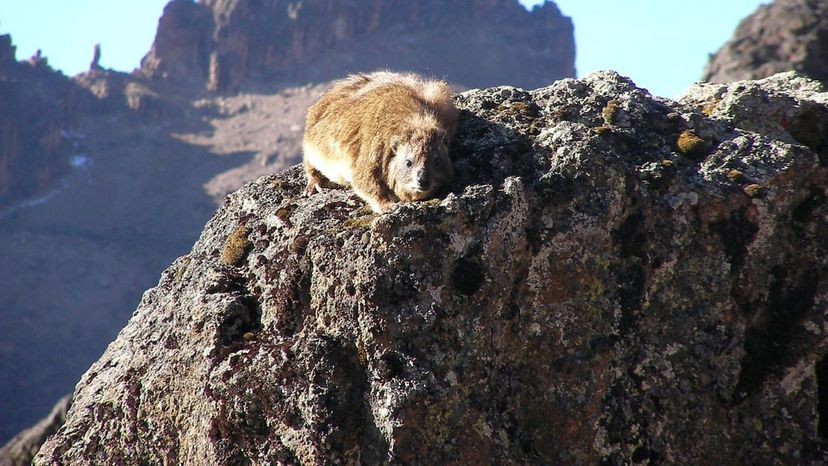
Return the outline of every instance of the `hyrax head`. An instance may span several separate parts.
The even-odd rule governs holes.
[[[427,199],[435,195],[439,189],[450,183],[453,177],[453,169],[448,153],[448,136],[445,130],[435,125],[425,125],[406,129],[391,138],[390,145],[394,154],[389,167],[390,186],[398,197],[404,201],[422,200]]]

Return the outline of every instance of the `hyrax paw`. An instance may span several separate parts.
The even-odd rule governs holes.
[[[319,193],[323,192],[323,189],[318,182],[310,181],[307,185],[305,189],[305,193],[303,193],[307,196],[311,196],[315,193]]]

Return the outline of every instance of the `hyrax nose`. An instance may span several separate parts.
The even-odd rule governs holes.
[[[419,188],[423,188],[428,187],[429,183],[428,176],[426,170],[419,170],[416,174],[416,175],[415,179]]]

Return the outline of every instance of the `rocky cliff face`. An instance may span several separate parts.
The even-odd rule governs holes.
[[[678,102],[654,98],[615,73],[599,73],[529,92],[510,87],[471,91],[456,97],[463,114],[452,153],[458,177],[444,199],[403,205],[391,213],[375,217],[350,190],[334,190],[304,198],[304,179],[298,167],[253,182],[227,198],[189,254],[178,259],[145,295],[130,322],[78,384],[66,424],[42,448],[35,464],[627,464],[651,462],[685,464],[825,464],[828,433],[828,204],[828,96],[816,83],[788,74],[762,81],[695,87]]]
[[[324,91],[328,80],[358,66],[398,66],[449,75],[465,87],[511,81],[528,86],[546,85],[556,76],[571,75],[574,64],[571,25],[551,3],[529,14],[515,0],[482,2],[410,1],[197,2],[171,1],[161,21],[155,45],[144,64],[149,75],[119,73],[97,67],[72,78],[73,91],[84,97],[81,108],[60,111],[63,99],[58,91],[70,80],[51,72],[61,82],[41,92],[34,70],[48,70],[44,65],[14,64],[14,70],[30,70],[18,80],[0,83],[12,96],[0,95],[0,120],[21,131],[25,144],[54,141],[67,121],[75,139],[61,141],[58,151],[31,151],[0,134],[2,146],[9,140],[15,157],[0,168],[0,189],[18,184],[28,186],[10,207],[0,202],[0,277],[4,277],[0,301],[0,329],[12,329],[0,346],[0,444],[45,415],[58,397],[69,391],[130,317],[142,291],[156,282],[161,269],[190,248],[222,198],[249,181],[297,163],[305,108]],[[204,92],[213,70],[214,82],[239,83],[249,92],[215,94]],[[36,172],[18,161],[25,152],[26,163],[45,164]],[[58,174],[66,171],[67,160],[79,162],[55,183]],[[565,74],[549,73],[561,59]],[[3,171],[11,164],[15,175]]]
[[[68,170],[71,147],[65,131],[74,111],[76,95],[70,80],[51,69],[43,58],[35,57],[27,61],[17,62],[10,35],[0,35],[0,208],[15,199],[37,193],[48,187]]]
[[[349,71],[360,71],[381,67],[433,73],[470,87],[479,87],[502,83],[534,87],[547,84],[555,79],[574,76],[574,41],[572,24],[551,1],[528,13],[516,0],[475,0],[471,2],[383,0],[344,2],[336,0],[267,1],[203,0],[197,4],[187,0],[172,0],[165,9],[153,48],[142,62],[142,72],[148,76],[205,82],[210,90],[234,90],[256,78],[327,81]]]
[[[763,78],[779,72],[795,70],[819,80],[824,84],[828,84],[828,3],[821,0],[777,0],[770,4],[762,6],[753,14],[741,22],[732,39],[713,55],[704,72],[703,79],[714,82],[725,82],[738,80]]]

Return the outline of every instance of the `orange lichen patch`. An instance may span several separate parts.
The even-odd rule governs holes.
[[[239,265],[251,248],[252,244],[248,238],[250,232],[249,229],[239,224],[226,239],[222,253],[221,260],[228,265]]]
[[[603,134],[611,131],[611,128],[605,125],[593,128],[593,131],[599,136]]]
[[[619,110],[619,102],[613,99],[609,101],[602,111],[602,117],[606,126],[612,125],[616,122],[616,118]]]
[[[744,175],[741,171],[735,169],[731,169],[733,170],[728,171],[727,176],[731,181],[738,181],[742,179]]]
[[[671,160],[667,159],[663,159],[662,161],[661,159],[660,165],[665,168],[669,168],[669,167],[673,166],[674,162]]]
[[[745,194],[746,194],[751,197],[757,197],[761,194],[762,190],[762,186],[761,186],[757,184],[751,184],[747,186],[744,189]]]
[[[696,158],[704,155],[706,150],[706,145],[704,140],[696,134],[694,130],[690,129],[686,129],[680,134],[676,142],[676,147],[679,152],[689,157]]]

